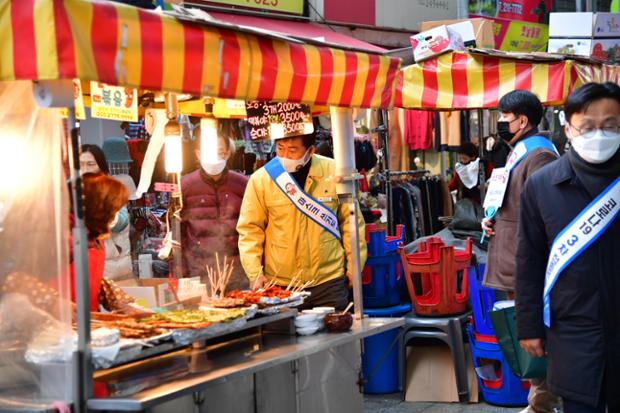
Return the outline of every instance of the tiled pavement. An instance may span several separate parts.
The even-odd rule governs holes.
[[[457,403],[434,403],[412,402],[404,402],[400,400],[400,394],[395,395],[365,396],[365,404],[364,413],[460,413],[519,413],[524,408],[507,408],[489,405],[484,403],[461,404]]]

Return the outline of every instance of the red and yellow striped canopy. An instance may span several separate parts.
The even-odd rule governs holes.
[[[400,64],[399,59],[378,55],[296,43],[212,24],[181,21],[171,16],[112,2],[76,0],[0,0],[0,80],[43,80],[76,78],[144,89],[249,100],[274,100],[300,102],[316,105],[375,108],[392,106],[395,80]]]
[[[580,79],[573,69],[573,62],[567,61],[542,62],[489,56],[463,52],[455,52],[403,68],[398,75],[395,97],[395,106],[403,108],[437,110],[495,108],[503,95],[515,89],[524,89],[535,93],[545,105],[561,105]]]

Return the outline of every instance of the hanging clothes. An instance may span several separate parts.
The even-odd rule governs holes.
[[[405,141],[411,150],[427,150],[433,148],[433,112],[416,110],[405,110]]]
[[[449,112],[439,112],[441,144],[450,147],[458,147],[461,143],[461,111],[451,111]]]

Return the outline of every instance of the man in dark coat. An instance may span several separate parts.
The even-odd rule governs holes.
[[[612,412],[620,412],[620,221],[613,216],[614,209],[620,208],[620,202],[609,203],[611,214],[586,214],[575,220],[600,195],[620,198],[619,188],[606,192],[620,175],[620,87],[614,84],[591,84],[585,85],[571,94],[565,103],[566,125],[565,130],[572,147],[563,157],[538,171],[527,182],[522,196],[516,276],[517,280],[516,301],[518,335],[522,346],[530,355],[541,356],[545,354],[545,342],[549,360],[547,376],[549,388],[563,399],[565,413],[605,412],[605,406]],[[549,283],[550,289],[547,311],[543,294],[549,258],[564,255],[574,258],[559,273],[556,284]],[[554,242],[565,236],[582,240],[584,247],[563,251],[564,244]],[[578,229],[564,229],[582,221],[587,223]],[[549,275],[553,272],[554,258],[549,266]],[[592,238],[598,225],[598,238]]]
[[[518,220],[520,208],[520,196],[525,183],[533,173],[545,165],[558,158],[551,143],[540,135],[537,126],[542,119],[543,108],[539,99],[529,91],[515,90],[504,95],[499,102],[500,117],[497,124],[498,136],[512,147],[506,167],[512,168],[500,209],[493,218],[485,218],[482,223],[482,228],[490,239],[484,278],[484,283],[486,287],[508,292],[511,299],[514,294]],[[523,412],[534,413],[552,413],[559,402],[558,398],[547,390],[544,379],[531,380],[531,390],[528,398],[529,406]],[[519,153],[523,153],[520,161],[516,161]],[[531,141],[538,142],[528,147]],[[519,151],[526,148],[524,152]]]

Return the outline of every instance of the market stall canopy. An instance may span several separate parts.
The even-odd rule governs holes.
[[[252,16],[217,12],[209,12],[209,15],[218,20],[245,27],[252,27],[261,29],[291,37],[307,42],[316,42],[330,45],[339,48],[343,48],[363,52],[382,53],[387,52],[387,50],[377,46],[337,32],[320,25],[307,22],[286,20]]]
[[[574,69],[575,62],[568,60],[563,56],[547,54],[519,54],[494,51],[453,52],[403,68],[400,72],[397,81],[395,106],[403,108],[437,110],[454,110],[484,108],[496,108],[499,100],[505,94],[516,89],[524,89],[535,93],[545,105],[561,105],[568,95],[582,80]]]
[[[311,104],[369,108],[390,107],[393,102],[394,81],[400,65],[399,59],[382,55],[307,44],[295,39],[240,27],[206,18],[160,13],[112,2],[77,0],[26,0],[22,1],[0,0],[0,80],[43,80],[76,78],[144,89],[248,100],[273,100],[299,102]]]

